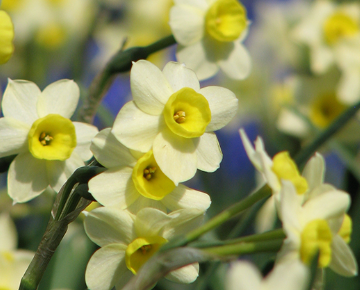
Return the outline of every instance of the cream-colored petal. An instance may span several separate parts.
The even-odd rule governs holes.
[[[296,114],[292,111],[286,108],[282,108],[279,113],[277,118],[276,125],[279,131],[283,132],[290,135],[303,139],[310,133],[310,128],[309,123],[306,122],[303,118]]]
[[[257,214],[255,221],[255,232],[260,233],[271,230],[274,228],[276,220],[277,214],[275,204],[275,197],[271,196],[260,209]]]
[[[186,283],[186,284],[194,282],[197,278],[199,274],[199,265],[200,264],[196,263],[181,268],[171,272],[167,275],[164,277],[167,279],[174,282],[179,283]]]
[[[37,85],[32,82],[21,80],[16,80],[14,81],[9,79],[8,84],[5,91],[3,96],[2,105],[3,115],[6,117],[11,117],[30,125],[38,118],[36,107],[37,101],[39,96],[41,92]]]
[[[211,113],[211,121],[205,130],[208,132],[215,131],[220,129],[229,123],[236,114],[238,110],[238,100],[233,92],[225,88],[214,86],[210,86],[202,89],[198,92],[201,94],[208,100]]]
[[[205,133],[199,137],[197,147],[196,146],[197,167],[198,169],[207,172],[214,172],[220,167],[220,163],[222,160],[223,155],[215,133]]]
[[[240,129],[239,131],[242,142],[247,155],[249,159],[250,160],[257,170],[262,171],[262,166],[260,157],[258,153],[259,152],[256,152],[247,135],[244,129]],[[260,137],[259,139],[262,144],[262,140]]]
[[[28,125],[23,122],[13,118],[9,117],[0,118],[0,137],[2,141],[0,144],[0,157],[2,157],[20,153],[28,150],[28,133],[30,129],[29,125]]]
[[[301,209],[300,204],[298,201],[296,190],[292,182],[286,180],[282,180],[282,184],[280,192],[281,202],[281,216],[284,229],[288,237],[292,238],[292,233],[301,230],[300,217]]]
[[[136,214],[141,210],[147,207],[156,209],[160,211],[165,213],[167,212],[167,208],[166,207],[163,203],[162,200],[158,201],[159,200],[153,200],[145,197],[140,194],[139,194],[138,198],[127,208],[127,210],[134,214]]]
[[[10,251],[16,249],[17,245],[17,233],[15,225],[8,213],[4,212],[0,215],[0,234],[1,232],[0,239],[0,252],[3,251]]]
[[[259,270],[255,266],[249,262],[245,261],[238,261],[231,264],[226,279],[226,290],[261,290],[261,283],[262,277]]]
[[[119,244],[110,244],[100,249],[93,254],[88,263],[86,270],[85,277],[86,283],[89,289],[96,290],[109,290],[113,288],[119,279],[123,279],[123,274],[128,278],[127,272],[131,272],[127,268],[125,262],[125,256],[126,246]]]
[[[229,52],[222,58],[218,62],[220,67],[224,72],[227,76],[233,79],[240,80],[245,79],[250,73],[252,65],[251,59],[249,54],[245,47],[241,44],[237,42],[233,42],[233,49]]]
[[[203,80],[211,77],[215,75],[219,70],[219,66],[213,58],[208,59],[207,53],[205,49],[205,45],[202,40],[193,44],[194,45],[186,46],[178,45],[176,55],[178,61],[185,64],[190,69],[194,70],[199,80]]]
[[[100,207],[102,208],[97,208],[88,213],[85,219],[85,230],[90,239],[97,244],[102,247],[110,244],[117,243],[127,245],[131,243],[135,237],[134,229],[133,222],[134,224],[134,219],[133,215],[126,211],[120,209],[105,207]]]
[[[310,57],[311,63],[311,68],[314,73],[321,74],[326,72],[330,67],[330,66],[334,64],[334,55],[331,49],[327,47],[323,46],[316,46],[311,49]]]
[[[340,101],[346,104],[351,105],[357,102],[360,98],[360,83],[359,81],[360,77],[360,73],[358,67],[357,69],[351,70],[345,70],[342,75],[338,85],[337,94],[339,98]]]
[[[98,133],[92,141],[90,148],[98,162],[99,162],[104,166],[108,168],[118,167],[123,166],[129,166],[134,167],[137,161],[135,157],[131,154],[129,149],[120,143],[111,132],[111,128],[106,128]]]
[[[178,44],[185,45],[183,46],[191,45],[200,40],[203,36],[205,32],[204,26],[205,16],[205,11],[200,10],[190,6],[180,5],[182,6],[173,6],[170,11],[170,19],[169,23],[172,32]]]
[[[329,267],[334,271],[340,275],[349,277],[357,275],[358,269],[356,259],[351,249],[340,236],[336,235],[333,239],[331,247],[332,251],[332,258]]]
[[[164,106],[169,98],[173,93],[170,85],[164,75],[160,70],[160,69],[150,62],[145,60],[139,60],[133,64],[130,74],[131,89],[134,101],[139,108],[144,112],[151,115],[158,115],[162,113]]]
[[[311,190],[322,184],[324,179],[325,171],[325,163],[324,159],[321,154],[317,153],[315,153],[315,154],[306,164],[303,171],[302,175],[307,181],[308,185],[308,189]]]
[[[200,89],[200,85],[196,75],[194,71],[188,68],[183,64],[175,62],[168,62],[165,66],[163,70],[163,73],[167,79],[171,86],[173,91],[175,92],[185,87],[191,88],[195,90],[195,91],[199,91]]]
[[[72,122],[75,127],[77,144],[75,149],[73,150],[85,161],[89,160],[92,156],[92,152],[90,151],[90,147],[91,141],[95,136],[98,132],[98,128],[94,126],[89,124],[78,122]]]
[[[18,155],[11,164],[9,169],[8,176],[8,193],[11,198],[16,202],[25,202],[30,200],[41,194],[45,190],[49,184],[47,177],[46,168],[46,164],[45,160],[36,159],[29,152],[25,152]]]
[[[73,114],[77,106],[80,95],[80,91],[78,85],[72,80],[62,79],[48,85],[39,96],[37,104],[37,111],[40,118],[44,117],[49,114],[58,114],[66,118],[70,118]]]
[[[176,5],[183,6],[190,6],[194,8],[202,10],[206,10],[209,6],[207,2],[207,0],[174,0],[174,4]]]
[[[162,116],[155,116],[147,114],[142,111],[136,106],[134,102],[127,102],[122,108],[118,114],[116,118],[113,126],[112,133],[121,143],[130,148],[137,151],[146,152],[150,150],[153,144],[155,138],[159,132],[160,125]]]
[[[165,175],[167,175],[176,185],[180,182],[188,180],[194,176],[196,172],[197,166],[196,148],[192,140],[174,135],[169,129],[165,128],[156,137],[153,144],[153,151],[155,159],[157,163]]]
[[[19,288],[21,279],[25,273],[35,253],[30,251],[22,250],[17,250],[12,252],[13,257],[12,266],[11,276],[9,288],[12,289],[17,289]]]
[[[136,199],[138,199],[140,194],[137,191],[134,185],[131,177],[132,173],[132,168],[126,167],[114,167],[90,179],[89,183],[89,191],[97,201],[101,204],[105,206],[110,206],[115,207],[120,209],[124,209],[133,204]]]
[[[179,184],[173,191],[162,199],[163,204],[172,211],[180,209],[191,208],[199,209],[205,211],[208,209],[211,203],[210,196],[206,193],[189,188],[181,184]]]
[[[138,237],[150,237],[157,236],[161,235],[163,228],[170,222],[171,218],[165,213],[156,209],[152,208],[144,208],[138,212],[134,224],[136,233]]]

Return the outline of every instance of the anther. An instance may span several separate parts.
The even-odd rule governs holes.
[[[50,143],[53,139],[54,138],[47,133],[43,132],[40,135],[39,140],[42,145],[45,146],[49,145]]]
[[[183,123],[186,119],[186,115],[184,111],[179,111],[175,113],[173,117],[176,122],[179,123]]]

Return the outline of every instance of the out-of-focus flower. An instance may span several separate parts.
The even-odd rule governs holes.
[[[119,141],[129,148],[141,152],[147,152],[152,148],[155,159],[164,174],[170,178],[176,185],[193,177],[198,169],[209,172],[213,172],[218,168],[222,158],[222,155],[216,135],[212,132],[223,127],[233,118],[237,110],[237,100],[234,94],[225,88],[212,86],[200,89],[199,81],[193,71],[178,63],[169,62],[161,72],[158,68],[149,62],[142,60],[133,64],[130,77],[132,94],[134,101],[128,102],[120,111],[115,120],[112,132]]]
[[[309,281],[309,272],[307,268],[300,263],[286,263],[275,265],[274,269],[263,279],[259,270],[252,264],[246,261],[238,261],[231,264],[227,275],[226,284],[226,290],[291,290],[305,290]]]
[[[296,191],[292,183],[287,181],[283,181],[281,192],[281,212],[283,227],[287,237],[279,253],[278,260],[279,263],[295,260],[300,260],[305,264],[309,265],[315,254],[319,251],[318,267],[322,268],[329,267],[340,275],[349,276],[353,276],[357,274],[357,264],[354,256],[350,248],[346,242],[349,241],[350,224],[347,217],[345,220],[345,214],[350,204],[350,198],[348,194],[333,187],[327,184],[323,184],[314,188],[309,194],[308,200],[302,205],[298,202]]]
[[[196,208],[204,211],[211,205],[210,197],[205,193],[191,189],[181,184],[177,186],[164,174],[158,166],[151,150],[145,154],[137,152],[132,152],[118,141],[111,133],[110,128],[101,131],[93,140],[90,147],[96,159],[103,165],[110,169],[92,178],[89,182],[89,190],[96,200],[105,206],[112,206],[123,209],[127,208],[134,213],[145,207],[153,207],[165,212],[167,209],[174,210],[185,208]]]
[[[34,255],[34,253],[26,250],[16,250],[17,242],[17,235],[15,226],[9,216],[5,213],[0,215],[0,283],[0,289],[15,290],[19,288],[20,283],[21,279],[24,274]]]
[[[251,69],[251,59],[246,49],[241,43],[247,35],[249,22],[247,18],[245,7],[236,0],[209,0],[211,1],[199,0],[190,1],[184,0],[177,0],[174,7],[170,10],[170,26],[175,38],[179,45],[177,52],[177,59],[195,71],[200,80],[208,78],[216,74],[220,68],[231,78],[238,79],[243,79],[247,77]]]
[[[85,220],[85,229],[90,239],[102,248],[95,252],[88,263],[85,276],[86,282],[89,288],[95,290],[106,290],[114,287],[119,290],[126,284],[133,275],[137,273],[144,263],[154,255],[162,245],[175,236],[183,234],[197,226],[202,219],[203,211],[191,209],[178,210],[173,212],[168,215],[154,208],[145,208],[138,212],[136,217],[127,211],[113,208],[99,208],[89,212]],[[198,264],[193,264],[169,273],[166,278],[179,283],[191,283],[197,278],[199,269]]]
[[[14,36],[14,31],[13,24],[9,15],[4,11],[0,10],[0,64],[6,63],[12,55],[14,50],[13,40]]]
[[[33,82],[18,80],[9,80],[2,102],[2,108],[4,117],[0,119],[0,134],[2,141],[0,147],[0,157],[18,154],[10,166],[8,174],[8,193],[15,202],[25,202],[37,196],[50,185],[57,192],[75,169],[84,165],[84,161],[91,158],[90,141],[98,132],[97,128],[86,123],[73,122],[69,119],[75,111],[79,97],[79,88],[75,82],[68,80],[60,80],[47,86],[42,93]]]

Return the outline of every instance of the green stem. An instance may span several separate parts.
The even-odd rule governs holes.
[[[134,47],[124,50],[120,49],[111,59],[106,65],[104,69],[96,76],[89,89],[89,97],[85,99],[85,100],[79,114],[79,121],[90,123],[92,122],[99,105],[116,74],[129,71],[131,68],[133,62],[142,59],[146,59],[149,55],[172,45],[176,43],[176,39],[171,35],[145,47]]]

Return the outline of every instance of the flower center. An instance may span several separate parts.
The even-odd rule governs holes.
[[[50,114],[37,120],[33,124],[29,132],[28,137],[29,150],[35,158],[49,160],[59,160],[63,161],[67,159],[71,156],[73,150],[76,146],[76,137],[75,128],[71,121],[57,114]]]
[[[309,265],[314,255],[319,251],[319,259],[318,263],[321,268],[328,266],[331,260],[331,250],[332,234],[328,224],[326,220],[317,219],[312,221],[306,225],[301,234],[301,240],[300,255],[301,259],[305,264]]]
[[[190,88],[182,88],[170,97],[165,106],[163,113],[165,122],[171,131],[177,135],[187,138],[194,138],[203,135],[207,126],[211,120],[211,113],[209,104],[205,97]]]
[[[10,16],[4,11],[0,11],[0,37],[1,41],[0,50],[0,64],[6,63],[10,58],[14,50],[13,42],[14,34],[14,30],[12,22]]]
[[[343,104],[339,102],[335,93],[330,93],[319,96],[314,102],[311,107],[310,115],[309,116],[311,120],[314,124],[320,128],[325,128],[337,118],[347,107]]]
[[[132,177],[135,187],[142,196],[155,200],[160,200],[175,189],[175,185],[161,170],[158,166],[155,160],[152,150],[150,150],[138,160],[133,170]]]
[[[131,242],[128,246],[125,253],[125,261],[128,269],[134,274],[136,274],[143,264],[153,256],[163,244],[167,242],[165,238],[158,236],[153,236],[155,237],[138,238]]]
[[[37,33],[35,38],[38,44],[48,49],[56,49],[60,47],[66,40],[67,35],[64,27],[57,23],[53,22],[41,28]]]
[[[341,227],[338,233],[338,234],[346,243],[350,243],[352,230],[352,221],[349,215],[345,214],[344,217],[344,219]]]
[[[284,151],[277,154],[273,157],[273,163],[272,170],[277,176],[279,180],[283,179],[291,181],[295,187],[297,194],[301,194],[305,193],[308,188],[307,182],[305,178],[301,176],[295,163],[291,158],[288,152]]]
[[[1,3],[1,9],[7,11],[12,12],[10,11],[15,11],[24,1],[25,0],[3,0]]]
[[[206,14],[205,19],[205,27],[206,31],[210,36],[216,40],[223,42],[230,42],[238,39],[247,26],[247,19],[245,7],[236,0],[218,0],[209,8]]]
[[[336,43],[340,40],[344,38],[353,36],[359,32],[359,26],[355,19],[352,18],[348,15],[342,12],[336,12],[328,17],[324,23],[323,27],[324,37],[326,42],[330,45],[332,45]]]

